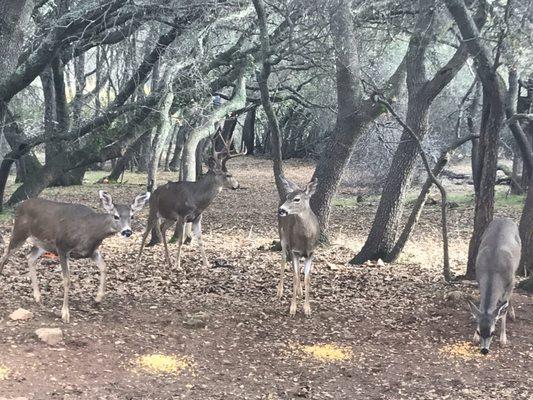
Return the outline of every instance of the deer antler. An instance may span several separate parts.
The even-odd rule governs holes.
[[[231,135],[227,141],[223,137],[221,128],[219,127],[215,134],[212,138],[213,150],[213,154],[216,159],[221,161],[221,165],[223,169],[225,169],[226,163],[230,159],[245,155],[247,154],[247,149],[245,145],[243,145],[243,150],[239,152],[231,153],[231,147],[234,137],[234,130]],[[224,147],[221,151],[216,151],[215,144],[215,139],[218,134],[223,143]]]

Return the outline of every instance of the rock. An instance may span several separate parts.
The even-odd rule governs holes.
[[[63,341],[63,331],[59,328],[40,328],[35,331],[35,334],[44,342],[50,345],[56,345]]]
[[[183,325],[189,328],[197,329],[204,328],[207,324],[208,318],[209,320],[209,316],[207,313],[199,312],[197,313],[188,315],[187,319],[183,321]]]
[[[10,319],[15,321],[20,320],[27,320],[32,318],[33,317],[33,313],[27,310],[22,308],[18,308],[18,309],[11,313],[9,316]]]
[[[382,267],[386,266],[385,265],[384,261],[380,258],[379,258],[376,263],[376,266]]]
[[[463,302],[466,298],[465,294],[463,292],[459,291],[452,291],[446,294],[446,301],[450,302],[455,303]]]

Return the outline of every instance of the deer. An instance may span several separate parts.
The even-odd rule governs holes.
[[[482,236],[475,264],[476,270],[476,279],[479,285],[480,297],[480,304],[479,308],[469,300],[470,311],[478,324],[473,338],[474,342],[480,342],[480,352],[485,355],[489,353],[490,344],[495,332],[496,323],[501,319],[500,338],[500,345],[505,347],[508,343],[506,332],[506,325],[507,309],[511,319],[515,320],[515,311],[510,303],[514,285],[514,277],[519,265],[521,250],[521,243],[518,226],[514,221],[508,218],[495,218],[490,222]]]
[[[66,203],[37,198],[25,200],[16,210],[14,225],[10,241],[0,261],[0,275],[10,255],[28,240],[32,246],[28,258],[28,263],[34,298],[37,304],[41,304],[41,295],[36,270],[37,260],[47,251],[58,255],[62,270],[64,293],[62,311],[62,320],[66,323],[70,323],[70,316],[68,296],[70,284],[70,272],[69,263],[70,259],[80,259],[91,258],[96,264],[100,273],[99,285],[95,299],[96,303],[101,303],[105,295],[107,268],[100,251],[99,247],[104,240],[118,233],[127,238],[132,236],[131,221],[135,213],[141,210],[150,196],[149,192],[138,195],[130,206],[114,204],[111,195],[100,189],[99,194],[103,208],[107,213],[99,213],[84,205],[73,203]]]
[[[152,229],[156,229],[157,234],[162,240],[164,247],[166,263],[172,269],[166,236],[167,229],[177,222],[177,253],[174,268],[181,269],[181,250],[183,242],[186,223],[192,223],[193,233],[198,243],[203,265],[205,269],[209,267],[203,243],[201,225],[203,212],[206,210],[223,188],[236,190],[240,187],[239,183],[227,168],[227,163],[230,159],[245,155],[247,151],[245,147],[239,152],[231,153],[232,135],[226,142],[220,134],[224,146],[221,151],[216,151],[214,139],[212,137],[213,155],[207,161],[208,172],[198,181],[187,181],[169,182],[157,188],[153,193],[149,202],[149,214],[146,229],[143,235],[139,252],[137,258],[137,263],[143,251],[147,237]]]
[[[283,296],[286,261],[292,261],[293,271],[293,294],[289,312],[292,317],[296,314],[297,306],[297,297],[302,295],[300,276],[300,259],[304,259],[304,278],[305,296],[303,308],[304,313],[308,318],[311,314],[310,299],[310,278],[314,251],[318,242],[319,232],[319,223],[317,218],[310,206],[310,200],[315,192],[318,181],[315,177],[302,189],[282,175],[280,175],[281,182],[287,193],[285,201],[281,204],[278,210],[278,227],[282,250],[282,257],[279,282],[277,290],[277,297],[281,298]]]

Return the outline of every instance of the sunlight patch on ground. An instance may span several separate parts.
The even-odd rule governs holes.
[[[135,368],[136,372],[144,372],[156,375],[178,375],[185,371],[194,372],[194,361],[189,357],[180,357],[172,355],[156,354],[150,354],[148,355],[140,356],[134,360]]]
[[[467,360],[480,359],[485,359],[492,356],[490,355],[482,355],[479,350],[479,347],[470,342],[466,341],[449,344],[442,347],[438,350],[439,354],[446,357],[451,358]]]
[[[292,353],[308,359],[313,359],[325,363],[347,361],[353,357],[353,352],[351,347],[338,345],[334,343],[325,343],[327,344],[303,345],[289,345]]]
[[[7,379],[11,371],[9,368],[4,365],[5,364],[0,363],[0,380],[4,380]]]

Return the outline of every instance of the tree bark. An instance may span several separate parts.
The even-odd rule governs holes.
[[[257,109],[256,107],[252,107],[251,109],[247,111],[244,123],[243,132],[243,141],[249,155],[254,155],[255,149],[255,124]]]

